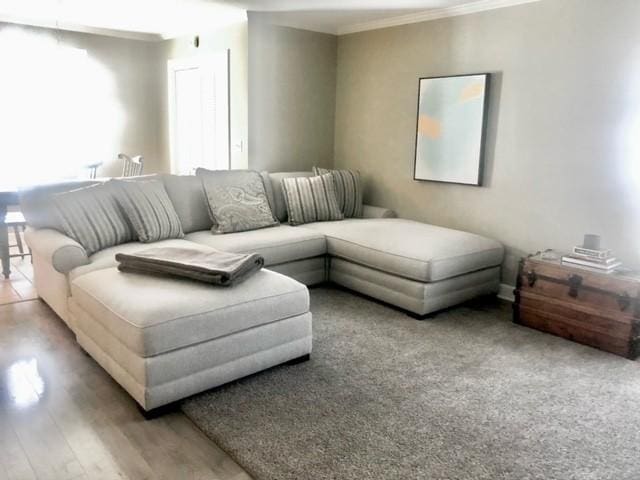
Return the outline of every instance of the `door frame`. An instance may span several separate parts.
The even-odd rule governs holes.
[[[215,153],[226,159],[227,169],[231,169],[231,123],[230,105],[231,101],[230,94],[230,50],[208,53],[185,58],[171,59],[167,61],[168,110],[170,163],[171,173],[177,173],[178,160],[177,156],[176,127],[176,108],[175,75],[177,71],[198,68],[209,68],[216,72],[223,68],[226,74],[221,76],[214,75],[216,100],[223,94],[226,99],[226,110],[215,109],[217,139]],[[222,129],[218,131],[217,125],[222,125]]]

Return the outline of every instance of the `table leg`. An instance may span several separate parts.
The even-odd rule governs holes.
[[[7,211],[6,205],[0,205],[0,255],[2,266],[2,273],[7,280],[10,275],[10,267],[9,236],[8,228],[4,221]]]

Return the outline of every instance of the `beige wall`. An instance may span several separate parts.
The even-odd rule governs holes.
[[[88,57],[100,72],[96,77],[95,100],[102,101],[101,95],[105,96],[105,100],[114,103],[119,113],[118,117],[112,121],[105,119],[86,119],[96,123],[96,129],[100,129],[100,140],[108,139],[92,151],[86,151],[86,163],[105,162],[99,171],[99,175],[109,176],[121,174],[122,164],[117,158],[118,153],[142,154],[145,159],[145,171],[150,172],[160,171],[162,167],[158,159],[158,103],[159,85],[157,73],[158,59],[157,55],[158,43],[121,39],[112,37],[71,32],[57,31],[43,28],[25,27],[0,23],[0,35],[17,31],[33,36],[49,39],[63,45],[86,50]],[[46,74],[42,76],[43,83],[48,81]],[[21,45],[15,45],[15,51],[20,51]],[[70,132],[71,143],[74,133]],[[33,141],[37,142],[38,138],[34,136]],[[104,82],[105,89],[101,89]]]
[[[342,36],[338,42],[337,95],[335,146],[336,167],[360,169],[368,184],[367,202],[392,207],[402,216],[487,235],[503,242],[509,251],[502,277],[507,284],[514,281],[517,256],[545,248],[567,249],[580,241],[584,233],[601,233],[603,242],[631,266],[640,267],[640,3],[636,0],[545,0],[535,3],[428,22]],[[491,94],[484,188],[412,181],[418,77],[491,71],[494,75]]]
[[[186,58],[229,50],[230,54],[229,88],[230,92],[230,141],[231,167],[237,169],[247,168],[248,162],[248,151],[247,147],[248,131],[248,47],[247,43],[248,31],[247,22],[242,22],[218,29],[214,32],[204,32],[200,34],[200,45],[197,49],[193,44],[193,36],[164,41],[161,45],[161,53],[162,63],[161,70],[158,74],[161,83],[160,114],[160,157],[164,171],[170,171],[169,127],[168,121],[167,64],[167,60],[171,59]]]
[[[333,149],[335,110],[336,54],[336,36],[273,25],[261,19],[260,14],[249,14],[249,167],[254,169],[283,170],[310,170],[313,165],[330,166],[333,161]]]

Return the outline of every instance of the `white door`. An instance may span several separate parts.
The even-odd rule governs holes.
[[[223,53],[199,56],[187,59],[169,60],[168,65],[169,109],[171,153],[171,173],[182,174],[192,174],[197,167],[219,170],[230,169],[229,108],[229,52]]]

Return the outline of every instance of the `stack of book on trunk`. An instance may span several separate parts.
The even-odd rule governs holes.
[[[607,249],[592,249],[579,246],[575,246],[571,254],[566,255],[562,257],[562,263],[575,266],[592,269],[605,273],[609,273],[621,266],[621,262],[611,255],[611,251]]]

